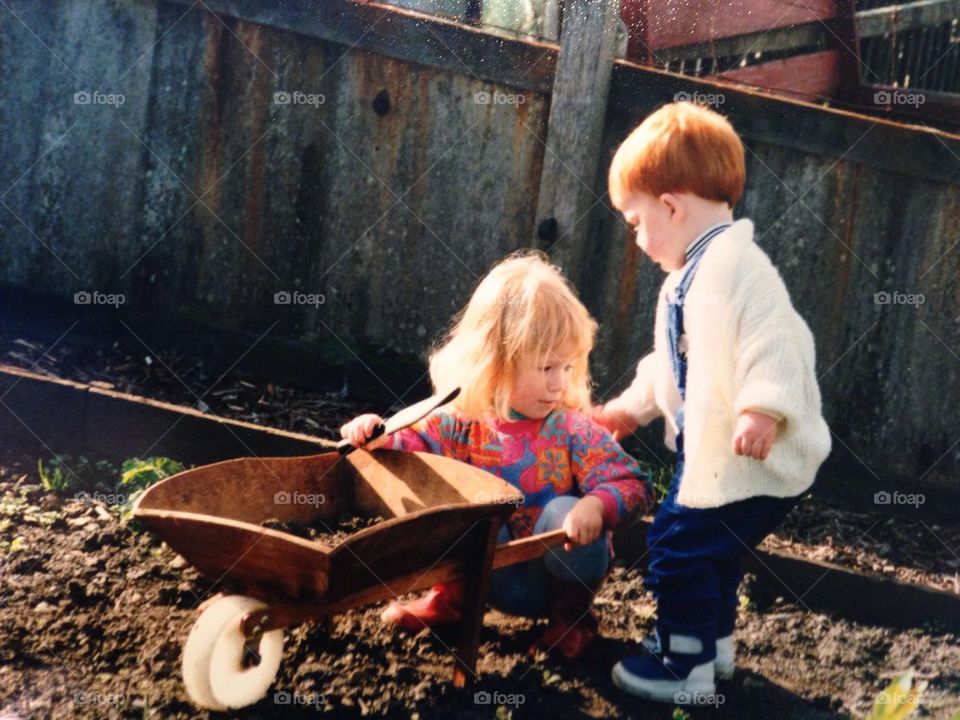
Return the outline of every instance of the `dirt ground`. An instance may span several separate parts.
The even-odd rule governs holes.
[[[652,629],[653,604],[641,587],[638,569],[619,567],[596,599],[603,637],[583,659],[571,665],[543,655],[530,659],[525,652],[541,627],[532,621],[487,612],[476,684],[464,691],[450,685],[452,638],[426,633],[414,636],[395,632],[380,622],[378,605],[337,615],[329,631],[312,624],[288,631],[281,672],[267,697],[251,708],[221,715],[198,712],[185,697],[179,670],[181,649],[200,602],[219,590],[148,534],[122,527],[115,512],[99,504],[50,496],[37,485],[34,456],[0,444],[0,716],[23,718],[357,718],[675,718],[797,719],[862,718],[891,677],[911,666],[929,683],[919,717],[950,718],[960,707],[960,646],[955,636],[922,629],[905,632],[861,625],[800,610],[756,583],[744,583],[744,606],[737,631],[738,669],[733,681],[718,686],[718,706],[675,715],[672,707],[641,702],[622,694],[609,680],[610,667],[623,655],[637,651],[639,640]]]
[[[929,627],[905,632],[860,625],[806,611],[747,581],[738,633],[738,671],[733,681],[719,685],[722,705],[675,715],[672,708],[637,701],[622,694],[609,680],[610,667],[652,630],[654,607],[635,568],[618,567],[596,599],[603,637],[584,659],[570,665],[542,655],[531,659],[525,652],[540,630],[539,624],[490,611],[485,619],[477,681],[470,690],[457,690],[450,685],[452,638],[426,633],[416,636],[396,633],[379,622],[380,606],[359,609],[338,616],[329,630],[311,624],[289,631],[281,671],[268,697],[242,712],[209,717],[582,718],[862,718],[891,677],[911,666],[929,685],[917,717],[950,718],[960,709],[960,650],[956,636],[940,632],[934,617]],[[138,534],[120,525],[115,510],[104,505],[51,497],[36,485],[38,452],[0,444],[0,717],[37,718],[206,718],[187,701],[179,674],[180,652],[201,600],[220,591],[147,534]],[[55,347],[0,324],[0,360],[57,377],[90,382],[194,407],[221,415],[327,437],[361,407],[348,394],[313,391],[279,385],[234,372],[222,376],[199,358],[168,351],[156,358],[132,341],[89,347],[65,341]],[[943,548],[960,546],[960,524],[931,527],[828,506],[814,498],[804,503],[765,544],[798,554],[958,592],[957,560]]]

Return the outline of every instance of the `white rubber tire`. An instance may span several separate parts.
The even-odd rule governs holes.
[[[186,691],[192,702],[202,708],[221,711],[249,706],[264,697],[275,679],[282,657],[284,639],[282,628],[263,634],[260,643],[260,663],[250,667],[242,666],[244,639],[239,622],[245,613],[266,607],[261,601],[245,596],[233,595],[221,598],[209,606],[195,622],[184,646],[182,670]]]

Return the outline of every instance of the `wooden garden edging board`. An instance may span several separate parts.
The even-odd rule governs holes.
[[[30,447],[35,447],[47,454],[73,454],[114,461],[151,455],[169,456],[187,465],[200,465],[243,456],[287,456],[316,454],[330,449],[309,436],[260,426],[251,423],[217,417],[197,410],[79,383],[46,377],[9,366],[0,366],[0,437]]]
[[[960,629],[960,595],[877,575],[872,575],[835,564],[801,557],[777,550],[754,549],[747,554],[743,566],[746,572],[755,574],[761,581],[776,589],[786,605],[795,603],[808,610],[831,613],[860,622],[900,628],[921,627],[928,623]],[[647,554],[646,536],[653,518],[643,517],[629,529],[616,534],[614,544],[617,555],[625,560],[628,566],[642,562]]]

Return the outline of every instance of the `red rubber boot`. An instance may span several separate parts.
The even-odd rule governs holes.
[[[529,654],[534,655],[540,649],[557,653],[567,660],[574,660],[582,655],[598,633],[598,623],[592,608],[595,593],[599,588],[600,582],[591,588],[580,582],[566,582],[554,578],[551,584],[553,595],[553,601],[549,617],[549,623],[543,634],[529,649]]]
[[[393,602],[381,614],[382,619],[410,631],[418,631],[422,629],[455,622],[461,620],[464,591],[464,585],[462,581],[435,584],[427,594],[408,603]]]

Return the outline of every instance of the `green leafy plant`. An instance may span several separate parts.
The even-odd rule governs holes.
[[[23,550],[26,546],[22,537],[18,536],[8,543],[4,541],[0,541],[0,553],[6,553],[11,554]]]
[[[184,470],[184,465],[172,459],[164,457],[149,457],[145,459],[134,458],[126,460],[122,463],[120,485],[128,489],[129,494],[120,509],[121,521],[124,525],[128,524],[132,518],[133,507],[141,495],[152,485]]]
[[[659,505],[668,493],[672,484],[675,469],[671,466],[659,465],[654,465],[647,463],[643,463],[642,467],[651,476],[651,482],[654,493],[654,500],[656,505]]]
[[[114,490],[112,478],[117,470],[114,465],[104,460],[92,461],[83,456],[59,455],[46,463],[38,459],[38,472],[42,487],[49,492],[62,495],[69,491],[108,492]]]
[[[50,461],[48,466],[44,466],[42,459],[38,460],[38,472],[42,487],[49,492],[52,492],[59,495],[64,493],[76,484],[77,477],[73,470],[71,470],[61,457],[56,457]]]
[[[927,686],[926,682],[913,683],[914,670],[911,668],[895,678],[878,696],[875,700],[872,712],[866,720],[903,720],[911,715],[918,706],[922,692]]]
[[[166,457],[149,457],[145,459],[134,458],[123,461],[121,468],[121,484],[132,490],[144,490],[157,482],[184,470],[183,464]]]
[[[686,711],[681,708],[674,707],[671,718],[674,720],[690,720],[690,715]]]

